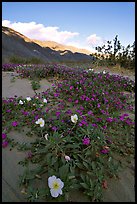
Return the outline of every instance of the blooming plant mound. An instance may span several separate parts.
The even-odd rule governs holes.
[[[70,201],[69,196],[75,188],[87,195],[90,201],[102,201],[103,197],[103,188],[106,188],[108,179],[116,175],[122,166],[121,162],[124,156],[131,158],[134,154],[134,144],[131,135],[134,129],[134,122],[130,117],[129,113],[134,113],[134,103],[130,100],[133,94],[135,85],[133,81],[117,75],[111,75],[108,73],[94,73],[94,71],[88,72],[84,69],[72,68],[54,64],[37,66],[31,65],[3,65],[3,71],[11,70],[20,73],[21,77],[30,77],[34,76],[40,78],[44,77],[51,79],[58,79],[58,82],[54,83],[51,91],[51,88],[40,94],[30,98],[29,95],[27,98],[17,97],[2,99],[2,107],[3,115],[2,126],[3,130],[2,135],[2,145],[4,149],[8,144],[12,146],[17,145],[18,150],[27,151],[29,156],[19,163],[25,168],[24,174],[20,178],[20,185],[25,189],[25,193],[27,200],[33,202],[42,199],[49,201]],[[31,129],[25,136],[37,136],[36,140],[30,144],[26,144],[22,146],[10,139],[10,130],[23,130],[26,126]],[[45,180],[45,187],[36,188],[34,179],[43,179],[43,175],[47,175],[47,180]],[[39,165],[32,170],[27,168],[30,163]],[[128,90],[128,95],[123,93]]]

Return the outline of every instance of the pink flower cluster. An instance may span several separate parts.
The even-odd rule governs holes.
[[[90,138],[86,137],[84,137],[84,139],[82,141],[84,145],[89,145],[90,143]]]

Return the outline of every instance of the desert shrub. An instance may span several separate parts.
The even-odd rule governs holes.
[[[99,46],[95,48],[98,52],[99,53],[95,53],[95,57],[98,59],[94,61],[94,64],[98,65],[113,66],[117,65],[117,64],[124,68],[129,69],[134,69],[135,67],[135,43],[134,41],[133,45],[129,45],[126,47],[122,46],[119,40],[118,41],[118,36],[117,34],[114,40],[113,38],[114,43],[112,46],[112,41],[107,41],[107,44],[106,44],[102,46],[103,47]]]
[[[34,57],[30,58],[27,59],[22,57],[16,56],[15,55],[10,58],[10,63],[21,64],[43,64],[44,62],[42,59]]]

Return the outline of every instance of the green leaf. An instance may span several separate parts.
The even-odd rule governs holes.
[[[94,171],[95,168],[96,170],[96,166],[94,161],[92,161],[91,165]]]
[[[84,168],[82,164],[80,163],[76,163],[76,166],[80,168],[81,169],[83,169]]]
[[[88,149],[85,154],[86,156],[90,156],[91,155],[91,151],[92,150]]]
[[[80,176],[84,182],[86,180],[84,175],[82,174],[80,174]]]
[[[58,158],[56,157],[52,157],[51,161],[51,165],[53,165],[57,162]]]
[[[88,185],[85,183],[80,183],[80,185],[86,189],[89,189]]]
[[[88,170],[89,168],[89,166],[87,162],[83,162],[83,164]]]
[[[67,164],[62,166],[59,168],[59,173],[60,177],[64,179],[65,180],[67,176],[69,169],[69,165]]]

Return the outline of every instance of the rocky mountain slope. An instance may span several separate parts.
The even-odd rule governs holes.
[[[2,26],[2,63],[8,63],[13,56],[24,58],[26,59],[35,58],[41,59],[44,62],[61,62],[65,61],[70,62],[83,62],[92,61],[94,57],[93,56],[78,52],[75,52],[71,50],[63,50],[63,46],[61,50],[60,49],[56,50],[57,49],[51,49],[51,46],[47,46],[40,44],[40,41],[34,41],[30,39],[18,32],[10,28]]]
[[[92,53],[89,51],[89,50],[77,48],[77,47],[66,45],[58,43],[54,41],[44,41],[34,40],[32,41],[38,44],[42,47],[48,47],[54,50],[59,51],[63,51],[68,50],[72,52],[73,53],[77,52],[89,55],[90,54]]]

